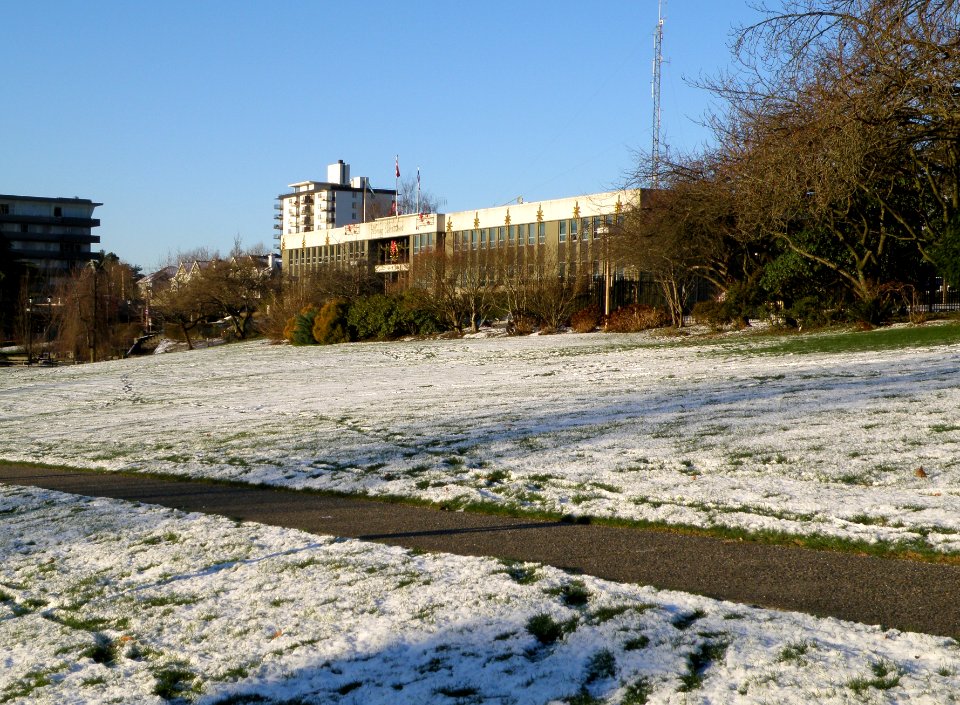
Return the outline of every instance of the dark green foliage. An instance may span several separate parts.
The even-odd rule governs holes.
[[[570,607],[578,607],[586,605],[590,597],[590,593],[587,589],[582,581],[573,581],[573,582],[565,584],[559,589],[559,594],[564,604]]]
[[[680,615],[674,618],[671,623],[675,628],[682,631],[690,627],[695,622],[705,616],[705,611],[698,609],[692,612]]]
[[[288,324],[285,330],[285,335],[290,342],[295,345],[308,345],[317,343],[313,336],[314,323],[318,313],[318,309],[311,304],[303,308]]]
[[[612,652],[608,649],[604,649],[599,650],[592,655],[587,663],[585,671],[584,682],[588,684],[614,677],[616,673],[616,660]]]
[[[349,342],[350,338],[347,315],[348,316],[349,305],[344,299],[332,299],[324,303],[315,317],[312,329],[312,336],[317,343],[325,345]]]
[[[94,633],[95,643],[83,651],[81,655],[92,659],[96,663],[110,666],[116,661],[117,655],[117,646],[108,636],[102,633]]]
[[[371,296],[361,297],[353,301],[348,314],[348,320],[350,327],[356,331],[357,338],[361,340],[375,339],[384,340],[391,339],[401,334],[403,329],[399,304],[397,297],[380,294]]]
[[[341,695],[345,695],[354,690],[358,688],[362,687],[363,683],[360,681],[351,681],[339,687],[336,691]]]
[[[624,650],[629,651],[642,649],[649,645],[650,640],[648,636],[644,635],[640,635],[624,642]]]
[[[938,268],[949,284],[955,287],[960,286],[960,218],[957,218],[946,227],[943,237],[932,255]]]
[[[191,684],[195,677],[194,673],[178,665],[172,665],[153,671],[156,682],[153,689],[154,694],[168,700],[178,697],[191,690]]]
[[[687,658],[688,672],[680,676],[681,684],[678,692],[688,692],[700,688],[703,682],[706,671],[712,663],[723,658],[730,642],[719,640],[708,640],[701,643]]]
[[[212,705],[254,705],[271,702],[267,697],[258,694],[253,693],[249,694],[232,694],[215,701]]]
[[[429,335],[442,331],[442,325],[428,308],[422,298],[422,293],[415,290],[408,290],[398,294],[380,294],[356,298],[351,304],[347,322],[359,340],[388,340],[407,335]]]
[[[707,325],[713,330],[720,330],[733,322],[729,307],[723,302],[715,300],[707,300],[698,302],[694,305],[692,314],[694,319],[698,324]]]
[[[564,634],[564,628],[562,623],[557,622],[548,614],[542,613],[530,618],[527,623],[527,631],[543,645],[547,645],[552,644],[559,640]]]
[[[645,705],[652,691],[652,687],[646,678],[642,677],[627,687],[620,705]]]

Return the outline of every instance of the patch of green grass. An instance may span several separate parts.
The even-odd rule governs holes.
[[[541,613],[529,618],[525,629],[542,645],[551,645],[567,634],[574,632],[579,624],[579,619],[575,616],[563,622],[556,621],[549,614]]]
[[[351,681],[339,687],[336,692],[340,694],[341,696],[345,695],[363,686],[363,681]]]
[[[777,663],[792,663],[798,665],[803,665],[807,663],[804,657],[807,653],[810,647],[808,642],[802,641],[788,643],[779,653],[777,659]]]
[[[196,690],[194,683],[196,677],[194,673],[180,664],[169,664],[153,671],[153,675],[156,680],[152,693],[168,700],[181,697]]]
[[[645,648],[649,645],[650,641],[648,636],[642,634],[635,637],[633,637],[625,641],[623,647],[625,651],[630,651],[639,650]]]
[[[946,424],[935,424],[930,427],[930,432],[940,433],[944,433],[949,432],[956,431],[960,430],[960,425]]]
[[[504,564],[506,569],[504,572],[515,582],[519,584],[524,585],[535,583],[541,579],[537,565],[527,565],[522,562],[504,560],[499,561]]]
[[[27,673],[11,685],[4,689],[0,694],[0,703],[4,703],[29,696],[35,691],[45,687],[51,684],[52,680],[51,676],[61,670],[60,666],[54,668],[31,671]]]
[[[89,687],[97,685],[101,685],[106,683],[106,678],[103,676],[96,676],[84,679],[83,679],[80,684],[85,687]]]
[[[139,603],[141,606],[150,607],[180,606],[183,605],[195,604],[199,598],[195,596],[185,596],[172,594],[154,596],[142,599]]]
[[[707,670],[713,663],[723,658],[729,645],[727,640],[708,640],[703,642],[692,652],[687,656],[687,672],[680,676],[681,684],[677,692],[689,692],[701,688]]]
[[[478,694],[478,689],[473,687],[464,687],[442,687],[435,690],[434,693],[450,698],[460,699],[465,698],[469,698]]]
[[[591,595],[587,589],[583,581],[578,580],[566,583],[558,587],[545,591],[549,594],[559,596],[564,605],[570,607],[580,607],[586,605]]]
[[[847,686],[858,695],[861,695],[870,688],[881,690],[889,690],[899,685],[902,675],[902,671],[894,666],[883,661],[871,663],[871,670],[873,674],[873,678],[865,678],[859,677],[848,681]]]
[[[694,611],[676,616],[671,622],[672,626],[678,630],[684,631],[694,623],[706,615],[705,611],[701,609],[696,609]]]
[[[80,630],[95,632],[100,631],[111,623],[109,619],[93,617],[86,618],[79,616],[67,614],[61,614],[45,613],[43,617],[67,627]]]
[[[626,687],[623,697],[619,705],[645,705],[653,690],[647,678],[641,677]]]
[[[633,611],[640,613],[652,608],[654,605],[643,603],[638,604],[626,604],[596,608],[590,612],[589,617],[591,623],[597,624],[601,624],[629,611]]]
[[[881,328],[866,332],[848,331],[802,335],[782,336],[768,345],[736,346],[736,352],[743,354],[775,355],[825,353],[832,354],[893,350],[956,344],[960,341],[960,325],[950,323],[941,325],[910,326],[894,328]],[[734,345],[724,345],[725,352],[730,352]]]
[[[114,664],[118,655],[118,646],[108,635],[101,633],[94,633],[94,644],[88,647],[81,652],[81,656],[90,658],[96,663],[109,666]]]
[[[500,483],[510,478],[510,472],[501,469],[490,472],[483,476],[488,486]]]
[[[590,656],[586,665],[584,676],[584,683],[588,684],[614,677],[616,673],[616,660],[612,651],[603,647]]]

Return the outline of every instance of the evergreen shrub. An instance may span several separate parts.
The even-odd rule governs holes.
[[[347,342],[351,340],[348,324],[348,314],[349,306],[348,302],[342,299],[331,299],[324,303],[322,307],[316,315],[312,330],[312,336],[317,343],[326,345]]]
[[[288,324],[285,330],[285,335],[290,342],[295,345],[303,345],[314,344],[316,341],[313,336],[313,326],[318,313],[316,307],[310,304],[300,310]]]

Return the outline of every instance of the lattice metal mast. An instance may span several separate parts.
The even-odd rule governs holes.
[[[661,114],[661,77],[663,57],[662,52],[663,30],[664,21],[662,15],[662,0],[658,0],[658,21],[654,36],[653,78],[652,83],[653,113],[652,156],[652,184],[655,189],[659,184],[660,152]]]

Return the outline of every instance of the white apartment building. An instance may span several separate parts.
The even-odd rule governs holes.
[[[350,177],[350,166],[341,160],[328,166],[326,182],[304,181],[290,184],[291,192],[279,195],[275,208],[275,240],[279,240],[281,252],[303,239],[298,236],[304,233],[322,232],[372,220],[390,213],[396,198],[396,190],[371,188],[368,177]]]

